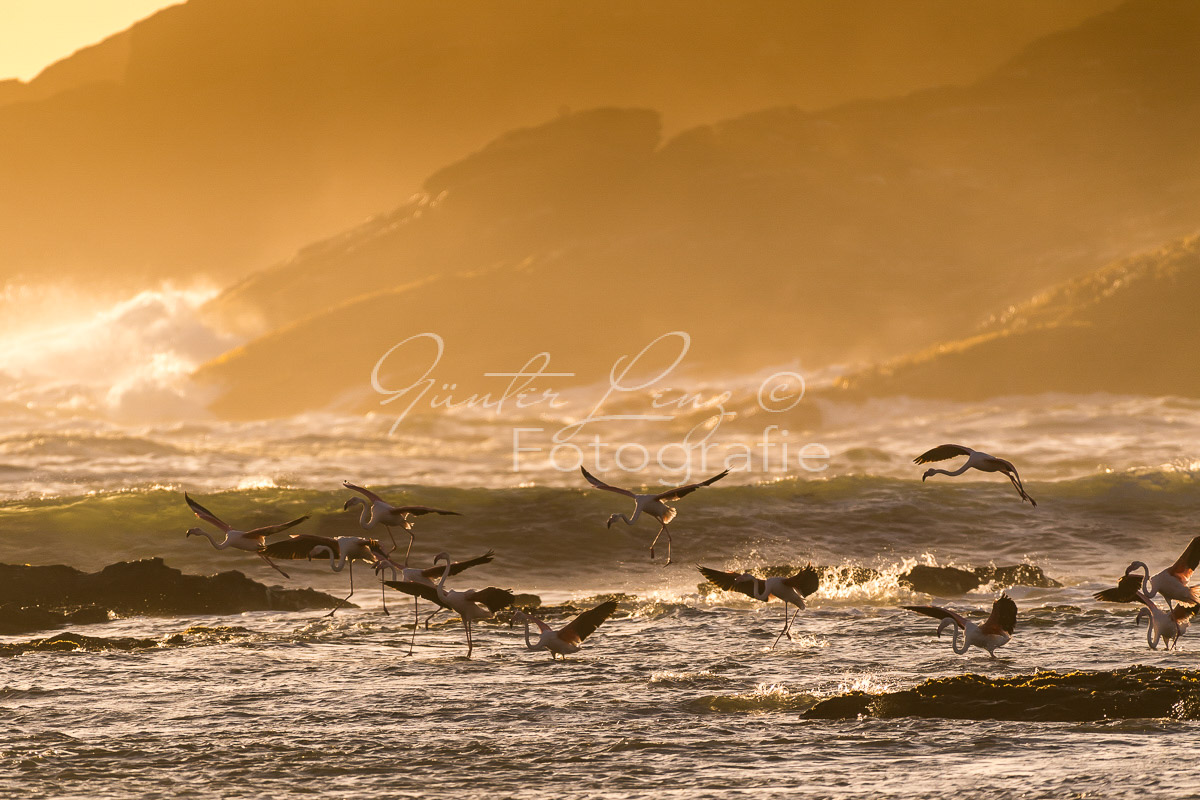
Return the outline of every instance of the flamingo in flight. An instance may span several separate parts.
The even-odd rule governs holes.
[[[957,444],[944,444],[927,451],[914,459],[915,464],[938,462],[964,455],[967,456],[967,460],[959,469],[952,471],[933,468],[926,470],[922,477],[922,481],[935,474],[944,474],[950,476],[960,475],[972,468],[984,472],[1002,472],[1009,478],[1023,500],[1028,500],[1035,508],[1038,504],[1025,490],[1016,467],[1009,461]]]
[[[309,516],[305,515],[290,522],[243,531],[235,529],[194,500],[185,491],[185,501],[198,518],[215,526],[225,533],[225,539],[218,543],[211,533],[199,527],[193,527],[186,532],[187,538],[194,535],[207,537],[214,548],[220,550],[234,548],[256,553],[266,563],[286,578],[290,577],[264,553],[266,537],[282,532],[307,520]]]
[[[359,536],[345,536],[333,538],[307,534],[299,534],[267,545],[263,552],[268,558],[293,559],[311,559],[328,555],[333,572],[340,572],[348,567],[350,582],[350,593],[333,608],[327,616],[331,616],[354,595],[353,562],[357,560],[372,562],[377,568],[389,566],[393,569],[398,568],[383,551],[378,540]],[[381,591],[384,595],[383,608],[385,614],[389,613],[386,606],[386,594],[381,583]]]
[[[1110,602],[1134,602],[1139,591],[1147,598],[1152,598],[1157,594],[1165,598],[1170,609],[1173,601],[1193,605],[1200,604],[1200,587],[1189,586],[1188,581],[1200,562],[1200,536],[1193,539],[1174,564],[1151,577],[1147,565],[1141,561],[1131,563],[1116,588],[1104,590],[1093,595],[1095,599]],[[1144,572],[1142,576],[1133,575],[1139,568]]]
[[[671,564],[671,536],[667,526],[676,516],[676,510],[667,504],[678,500],[702,487],[710,485],[730,474],[728,469],[706,480],[653,494],[637,494],[629,490],[609,485],[598,479],[581,466],[581,471],[586,480],[596,488],[630,497],[635,501],[634,512],[630,517],[616,512],[610,516],[606,527],[610,528],[618,519],[630,526],[644,513],[658,520],[661,526],[650,547],[650,558],[654,559],[654,546],[661,535],[666,534],[668,545],[668,554],[665,566]]]
[[[791,639],[790,628],[798,612],[806,607],[804,597],[813,594],[819,587],[819,573],[810,564],[790,577],[778,576],[762,579],[745,572],[739,573],[726,572],[698,566],[699,571],[710,581],[723,590],[739,592],[767,604],[773,596],[782,600],[785,625],[772,644],[771,649],[775,647],[781,637],[785,634]],[[789,619],[787,608],[789,603],[797,608]]]
[[[376,494],[365,488],[343,481],[345,487],[362,494],[365,498],[353,497],[346,501],[342,510],[348,510],[355,505],[361,505],[359,524],[364,529],[368,530],[376,525],[383,525],[392,539],[393,547],[397,547],[391,527],[402,527],[408,534],[410,538],[404,562],[407,566],[415,536],[412,532],[413,524],[409,517],[431,514],[446,515],[462,515],[458,512],[423,506],[406,506],[398,507],[388,503]]]
[[[978,626],[957,613],[947,609],[935,606],[901,606],[905,609],[942,620],[937,631],[939,637],[948,626],[955,625],[952,649],[957,654],[965,654],[972,645],[988,651],[990,656],[995,658],[994,650],[1008,643],[1013,635],[1017,614],[1017,605],[1006,593],[993,602],[991,613],[985,622]],[[961,649],[959,635],[962,630]]]
[[[436,587],[432,580],[443,572],[444,568],[436,566],[424,569],[401,567],[400,572],[404,582],[420,584],[430,587]],[[492,562],[494,555],[494,550],[489,550],[486,554],[461,562],[455,562],[450,565],[449,575],[456,575],[469,568]],[[414,625],[408,655],[412,654],[415,643],[416,632],[419,624],[418,611],[418,595],[413,593],[414,607]],[[431,618],[446,606],[439,604],[433,613],[426,620],[426,628]],[[377,564],[377,570],[388,566],[383,564]],[[394,585],[386,581],[384,585]]]
[[[525,644],[529,651],[546,650],[550,652],[552,660],[557,656],[565,660],[566,655],[578,652],[583,641],[614,613],[617,608],[616,601],[608,601],[580,614],[568,624],[556,631],[541,619],[522,610],[515,612],[510,623],[520,621],[524,623]],[[529,635],[531,621],[539,628],[540,634],[537,644],[532,643]]]
[[[443,552],[435,556],[434,563],[445,560],[441,578],[435,586],[413,581],[386,581],[387,585],[398,590],[427,600],[439,606],[453,610],[459,614],[465,628],[468,647],[467,658],[471,656],[473,649],[473,639],[471,631],[471,623],[478,620],[491,618],[495,613],[511,604],[515,597],[510,591],[493,587],[478,590],[458,591],[445,589],[445,582],[453,568],[448,553]]]

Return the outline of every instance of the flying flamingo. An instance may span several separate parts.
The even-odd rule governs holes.
[[[225,539],[218,543],[212,534],[199,527],[190,528],[186,534],[187,538],[194,535],[207,537],[215,549],[222,550],[230,547],[256,553],[266,563],[286,578],[290,577],[264,553],[266,537],[286,530],[308,519],[306,515],[286,523],[252,529],[247,531],[238,530],[224,522],[194,500],[185,491],[185,500],[197,517],[221,529],[225,534]]]
[[[939,637],[947,626],[955,625],[952,649],[957,654],[965,654],[972,645],[988,651],[990,656],[995,658],[994,650],[1010,642],[1016,624],[1017,610],[1015,602],[1005,593],[993,603],[991,614],[980,627],[955,612],[936,606],[901,606],[905,609],[942,620],[937,631]],[[959,630],[963,631],[961,650],[959,644]]]
[[[810,565],[789,577],[776,576],[764,579],[757,578],[749,573],[739,573],[725,572],[705,567],[698,567],[699,571],[711,582],[725,591],[735,591],[765,603],[773,597],[782,599],[785,625],[783,629],[773,642],[771,649],[775,647],[781,637],[785,634],[791,639],[790,628],[798,612],[806,607],[804,597],[813,594],[819,587],[819,575],[816,569]],[[789,602],[797,608],[789,619],[787,608]]]
[[[333,538],[307,534],[300,534],[267,545],[263,552],[267,557],[286,559],[310,559],[327,555],[330,561],[330,566],[334,572],[339,572],[348,567],[350,582],[350,593],[333,608],[327,616],[331,616],[354,595],[353,562],[357,560],[369,561],[378,568],[389,567],[394,570],[398,568],[383,551],[378,540],[364,537],[346,536]],[[383,612],[389,614],[386,605],[386,594],[381,583],[381,591],[384,595]]]
[[[400,591],[426,599],[435,604],[456,611],[460,615],[466,631],[469,659],[473,650],[473,640],[471,632],[471,623],[477,620],[491,618],[493,614],[511,604],[515,598],[511,592],[491,586],[481,590],[458,591],[445,589],[445,582],[453,566],[446,551],[435,556],[434,564],[441,560],[446,560],[440,581],[434,586],[412,581],[386,581],[387,585]]]
[[[635,500],[635,509],[630,517],[616,512],[610,516],[606,527],[610,528],[619,519],[631,527],[643,512],[658,520],[661,526],[650,547],[650,558],[654,559],[654,546],[661,535],[666,534],[668,545],[668,554],[665,566],[671,564],[671,536],[667,526],[676,516],[676,510],[666,504],[678,500],[702,487],[710,485],[729,474],[728,469],[704,481],[675,488],[657,494],[637,494],[629,490],[609,485],[598,479],[581,466],[581,471],[586,480],[596,488],[627,496]]]
[[[1134,623],[1140,622],[1144,614],[1148,617],[1146,636],[1150,649],[1157,649],[1160,637],[1166,645],[1166,649],[1177,648],[1178,639],[1189,628],[1191,618],[1200,608],[1196,606],[1177,606],[1165,612],[1145,595],[1138,591],[1136,598],[1145,605],[1139,611]]]
[[[599,627],[617,608],[616,601],[607,601],[579,615],[564,627],[556,631],[542,620],[522,610],[515,612],[511,622],[522,621],[524,625],[525,644],[529,651],[548,650],[553,661],[558,656],[565,660],[566,654],[573,654],[579,651],[581,643]],[[537,644],[531,642],[529,636],[529,622],[535,623],[541,632]]]
[[[435,586],[432,579],[441,574],[444,568],[436,566],[424,569],[401,567],[400,572],[404,582],[421,584],[431,588]],[[494,551],[489,550],[486,554],[463,562],[455,562],[450,565],[450,575],[456,575],[469,568],[491,562],[494,557]],[[416,632],[419,624],[418,611],[418,595],[413,593],[414,603],[414,625],[408,655],[412,654],[415,643]],[[429,620],[446,606],[438,605],[437,609],[425,620],[428,629]],[[377,571],[387,565],[377,563]],[[385,585],[395,585],[391,582],[385,582]]]
[[[1117,588],[1100,591],[1094,595],[1095,599],[1111,602],[1135,602],[1135,594],[1138,590],[1149,599],[1160,593],[1167,602],[1169,608],[1173,607],[1172,600],[1191,605],[1200,604],[1200,587],[1188,586],[1188,581],[1200,562],[1200,536],[1193,538],[1181,556],[1171,566],[1151,577],[1147,565],[1141,561],[1131,562]],[[1140,581],[1133,573],[1139,568],[1144,571]]]
[[[935,474],[943,474],[956,477],[973,468],[983,472],[1002,472],[1008,477],[1021,496],[1022,500],[1027,500],[1036,508],[1037,502],[1026,493],[1016,468],[1011,462],[956,444],[944,444],[927,451],[914,459],[915,465],[942,461],[962,455],[968,456],[967,460],[959,469],[952,471],[930,468],[922,475],[922,481]]]
[[[346,501],[343,510],[348,510],[355,505],[361,505],[359,524],[364,529],[368,530],[376,525],[384,525],[392,539],[393,547],[397,547],[391,527],[402,527],[410,537],[404,563],[407,565],[414,539],[413,524],[409,517],[433,513],[441,515],[461,515],[457,512],[422,506],[409,506],[397,507],[390,504],[368,489],[343,481],[344,486],[363,495],[366,499],[353,497]]]

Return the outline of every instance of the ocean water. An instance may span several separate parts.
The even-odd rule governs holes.
[[[816,393],[803,403],[818,414],[768,417],[743,404],[719,431],[724,456],[760,441],[768,424],[797,450],[817,444],[829,455],[805,464],[743,460],[729,477],[678,502],[671,566],[648,556],[655,525],[604,527],[610,513],[631,511],[625,498],[588,488],[572,463],[553,463],[536,451],[513,470],[512,427],[562,428],[578,418],[541,412],[521,419],[472,412],[442,413],[395,423],[385,410],[248,423],[213,421],[191,404],[185,374],[222,341],[190,317],[195,302],[151,294],[137,297],[85,326],[10,333],[0,364],[6,399],[0,425],[0,563],[68,564],[91,572],[113,562],[156,557],[190,574],[238,569],[260,582],[346,594],[350,577],[319,562],[287,562],[288,581],[247,552],[218,550],[183,533],[197,522],[182,500],[183,490],[242,528],[312,514],[299,531],[339,536],[360,531],[340,481],[351,478],[394,501],[452,508],[462,517],[421,518],[415,530],[414,563],[426,564],[441,550],[460,560],[494,549],[495,561],[447,581],[456,589],[495,586],[538,595],[556,627],[604,597],[617,596],[619,610],[566,662],[526,651],[520,627],[480,622],[470,660],[462,627],[452,615],[413,635],[410,598],[384,595],[367,567],[356,567],[353,605],[328,618],[325,611],[119,617],[104,623],[0,638],[0,796],[29,797],[468,797],[724,797],[768,793],[797,797],[1183,797],[1196,793],[1190,760],[1179,746],[1200,732],[1200,648],[1187,633],[1176,650],[1150,650],[1134,609],[1092,600],[1136,558],[1157,571],[1172,562],[1200,530],[1200,402],[1175,398],[1038,396],[969,404],[908,400],[845,404]],[[865,583],[826,577],[786,637],[771,647],[783,624],[783,607],[703,589],[696,564],[732,570],[807,564],[874,569]],[[979,650],[956,656],[934,621],[900,608],[935,601],[980,619],[1003,590],[1019,607],[1015,637],[992,658]],[[916,564],[969,567],[1037,564],[1058,587],[984,585],[964,595],[931,598],[904,585],[901,576]],[[1039,506],[1024,504],[1002,476],[921,479],[912,457],[943,441],[960,441],[1014,460]],[[39,367],[82,337],[128,344],[143,366],[93,371],[83,357],[71,379],[50,379]],[[607,451],[587,466],[618,485],[703,478],[722,467],[697,458],[623,473]],[[664,448],[693,430],[703,409],[662,426],[630,421],[605,429],[610,441]],[[171,413],[141,417],[141,402]],[[758,374],[731,383],[753,387]]]

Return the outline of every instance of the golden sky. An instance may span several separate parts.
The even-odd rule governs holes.
[[[30,79],[47,66],[81,48],[99,41],[126,28],[160,8],[175,4],[179,0],[0,0],[0,80],[11,78]]]

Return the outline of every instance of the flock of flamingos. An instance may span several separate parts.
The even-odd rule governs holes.
[[[354,594],[353,561],[368,561],[380,578],[386,614],[386,586],[414,597],[412,653],[419,621],[417,602],[422,598],[437,607],[425,622],[444,609],[458,613],[464,625],[469,658],[473,649],[472,622],[490,617],[514,603],[514,593],[495,587],[462,591],[445,588],[447,579],[471,567],[492,561],[493,553],[454,563],[446,552],[438,553],[432,567],[421,569],[408,567],[414,538],[413,518],[429,514],[454,515],[458,512],[422,506],[394,506],[369,490],[345,481],[343,486],[359,494],[346,501],[343,510],[361,507],[359,523],[363,529],[385,527],[393,548],[385,551],[378,539],[357,536],[327,537],[300,533],[268,544],[266,539],[307,521],[307,515],[285,523],[244,531],[235,529],[184,493],[186,502],[198,518],[220,529],[226,536],[220,543],[203,528],[191,528],[186,535],[206,536],[216,549],[234,548],[255,553],[280,574],[289,577],[273,560],[328,558],[333,571],[350,570],[350,593],[329,612],[330,617]],[[1169,650],[1189,627],[1191,616],[1200,609],[1200,589],[1187,584],[1200,559],[1199,535],[1173,565],[1151,577],[1146,563],[1132,562],[1117,586],[1094,594],[1099,601],[1143,603],[1137,621],[1148,615],[1146,634],[1148,646],[1156,649],[1161,639]],[[819,588],[819,573],[811,564],[790,576],[762,578],[698,566],[701,574],[722,590],[740,593],[765,603],[776,597],[783,602],[784,625],[771,648],[786,634],[808,597]],[[993,602],[990,616],[979,626],[952,610],[936,606],[903,606],[908,610],[940,620],[938,635],[953,626],[952,650],[964,655],[972,645],[987,651],[994,658],[994,650],[1010,642],[1017,619],[1017,604],[1005,593]],[[558,630],[524,610],[515,611],[512,620],[524,623],[526,647],[530,650],[547,650],[554,659],[578,652],[583,641],[617,609],[617,602],[609,601],[588,610]],[[581,467],[582,476],[595,488],[625,496],[635,501],[632,515],[614,513],[607,521],[608,528],[619,520],[632,527],[643,513],[659,521],[659,530],[649,549],[652,561],[659,537],[667,537],[667,564],[671,564],[671,535],[668,527],[677,514],[670,504],[727,476],[728,470],[708,479],[658,493],[641,494],[604,483]],[[957,444],[944,444],[919,455],[913,463],[924,464],[967,456],[958,470],[927,469],[922,481],[936,474],[960,475],[970,469],[1007,475],[1023,501],[1036,505],[1011,462]],[[398,548],[392,529],[399,526],[410,537],[402,565],[391,557]],[[1152,598],[1160,594],[1168,603],[1165,612]],[[530,637],[530,623],[538,627],[539,637],[535,643]],[[390,573],[392,580],[383,580],[383,573]],[[789,618],[788,604],[796,608]]]

